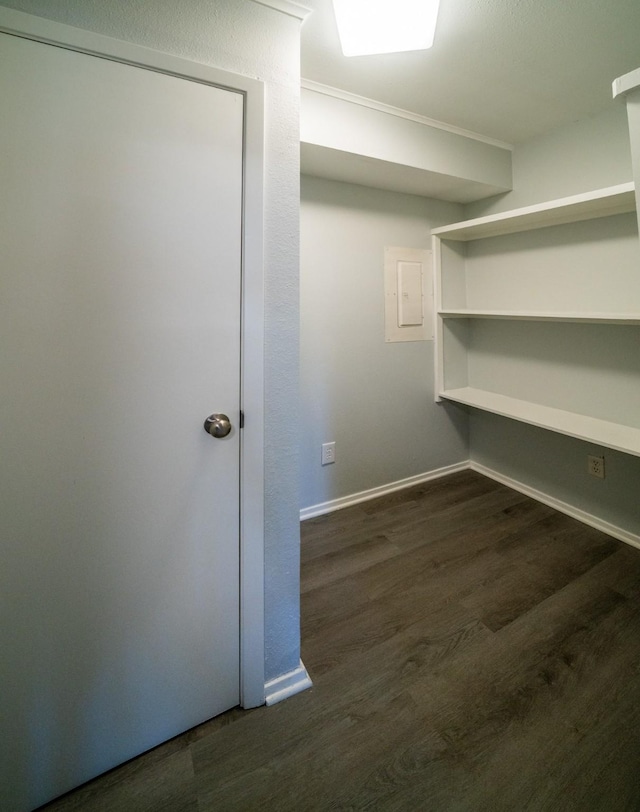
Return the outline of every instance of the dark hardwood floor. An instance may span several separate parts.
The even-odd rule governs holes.
[[[228,713],[119,768],[46,807],[48,811],[90,810],[109,812],[224,812],[228,810],[418,810],[428,812],[570,812],[640,810],[640,552],[477,474],[466,471],[302,524],[302,655],[315,687],[274,707]]]

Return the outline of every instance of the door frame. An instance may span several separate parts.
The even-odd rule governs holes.
[[[240,401],[246,425],[240,433],[240,568],[239,577],[240,599],[240,704],[246,708],[262,705],[265,700],[264,664],[264,409],[263,402],[264,382],[263,344],[264,326],[263,229],[264,99],[264,84],[259,81],[126,42],[0,6],[0,32],[154,71],[236,92],[243,96],[244,106],[242,247],[241,252],[242,294],[240,320],[241,338]]]

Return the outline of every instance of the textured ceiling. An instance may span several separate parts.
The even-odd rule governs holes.
[[[302,38],[302,78],[331,86],[510,143],[518,143],[572,121],[598,113],[613,104],[610,85],[614,78],[640,67],[640,0],[442,0],[434,48],[423,52],[347,58],[342,55],[333,16],[331,0],[301,0],[313,12],[304,24]]]

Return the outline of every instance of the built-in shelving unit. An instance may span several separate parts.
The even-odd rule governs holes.
[[[436,398],[444,399],[572,436],[591,443],[640,456],[640,249],[635,211],[634,183],[630,183],[434,229],[433,233],[437,318],[436,341]]]

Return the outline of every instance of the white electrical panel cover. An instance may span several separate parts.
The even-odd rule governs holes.
[[[384,270],[385,280],[385,341],[390,342],[432,340],[434,336],[433,293],[433,276],[430,250],[395,247],[386,247],[385,252]]]

